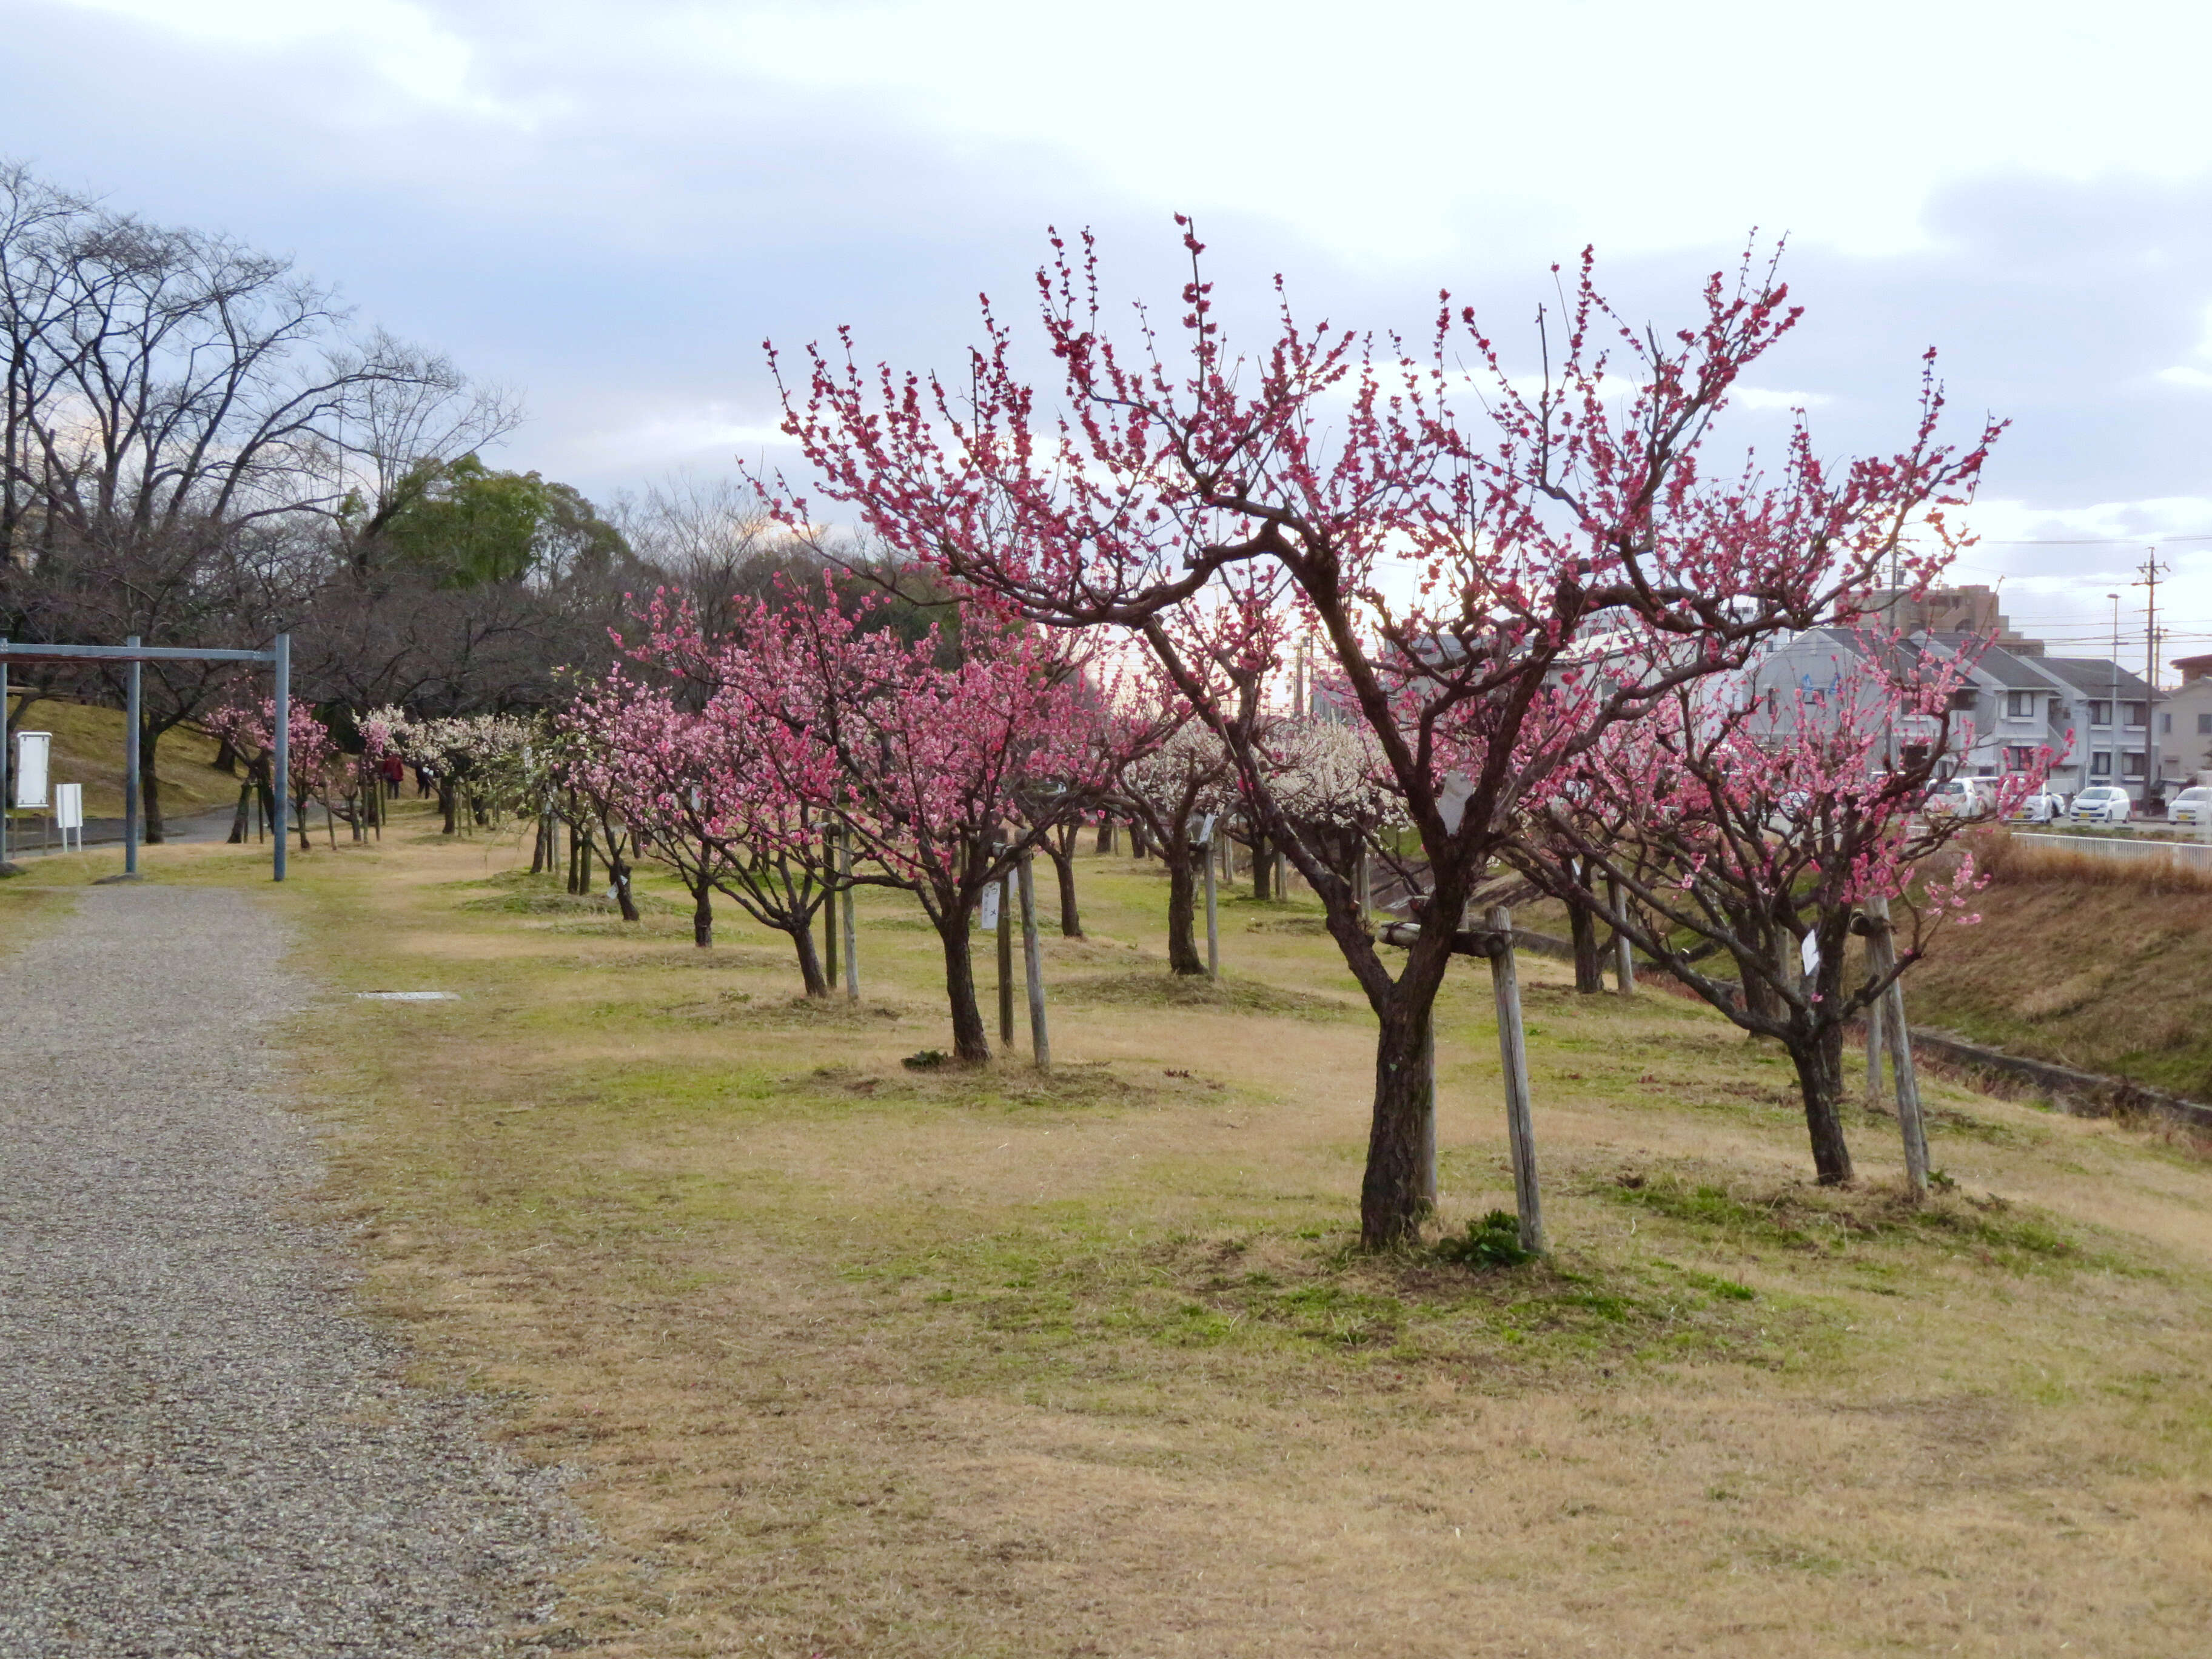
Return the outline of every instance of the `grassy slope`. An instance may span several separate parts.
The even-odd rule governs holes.
[[[119,817],[123,811],[124,717],[120,710],[42,698],[33,704],[26,723],[32,729],[49,730],[54,736],[53,774],[55,781],[83,783],[88,817]],[[213,738],[181,728],[166,736],[161,744],[159,769],[165,814],[179,817],[236,801],[239,780],[210,766],[218,746]]]
[[[453,988],[455,1004],[325,1003],[297,1034],[304,1083],[341,1135],[333,1199],[362,1225],[374,1297],[425,1355],[424,1373],[504,1400],[509,1433],[530,1455],[568,1460],[605,1548],[574,1581],[559,1643],[611,1655],[1471,1654],[2200,1653],[2212,1589],[2212,1170],[2121,1131],[1937,1088],[1936,1154],[1961,1191],[1916,1219],[1888,1195],[1889,1124],[1853,1125],[1870,1183],[1847,1195],[1813,1191],[1785,1067],[1680,1000],[1575,999],[1555,963],[1524,963],[1553,1262],[1492,1272],[1350,1254],[1371,1054],[1346,975],[1295,907],[1231,907],[1224,956],[1238,976],[1218,1002],[1159,978],[1164,884],[1121,860],[1085,861],[1091,941],[1048,944],[1058,1073],[911,1073],[897,1058],[944,1041],[932,937],[894,896],[863,903],[864,1004],[806,1009],[782,946],[733,922],[714,951],[693,951],[672,908],[631,930],[501,873],[512,849],[415,830],[373,849],[302,856],[283,902],[337,988]],[[1449,988],[1438,1036],[1447,1221],[1510,1202],[1485,984],[1470,974]],[[251,855],[213,847],[165,855],[156,877],[253,880]]]
[[[2090,885],[2059,878],[1993,883],[1978,902],[1981,923],[1941,934],[1931,958],[1915,969],[1906,983],[1910,1017],[2019,1053],[2091,1070],[2128,1076],[2199,1100],[2212,1100],[2212,893],[2117,882]]]

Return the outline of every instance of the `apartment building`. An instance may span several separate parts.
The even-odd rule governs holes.
[[[2157,716],[2159,744],[2164,776],[2195,781],[2212,774],[2212,654],[2173,659],[2171,665],[2180,672],[2183,680],[2178,689],[2161,693]]]
[[[2153,748],[2151,726],[2155,696],[2141,677],[2109,660],[2045,657],[2034,641],[2018,641],[2034,649],[2008,649],[1971,633],[1921,631],[1899,642],[1899,650],[1963,661],[1965,679],[1951,700],[1948,758],[1940,767],[1941,775],[1993,776],[2028,769],[2045,747],[2052,755],[2051,787],[2069,796],[2092,784],[2120,783],[2140,802],[2156,781],[2166,787],[2194,777]],[[1785,707],[1817,710],[1844,693],[1865,649],[1860,636],[1847,629],[1817,629],[1795,636],[1762,658],[1745,676],[1750,697],[1768,695],[1778,720]],[[1939,735],[1934,720],[1905,720],[1893,734],[1898,763],[1915,763]],[[2205,712],[2212,715],[2212,671],[2203,690]]]

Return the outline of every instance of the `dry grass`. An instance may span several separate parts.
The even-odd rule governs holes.
[[[2015,869],[1992,883],[1977,899],[1978,925],[1947,927],[1906,982],[1911,1018],[2022,1054],[2094,1072],[2124,1076],[2190,1097],[2212,1100],[2212,887],[2154,880],[2114,881],[2101,872],[2131,866],[2072,855],[2054,861],[2034,851],[2029,862],[2052,873],[2031,877]],[[2069,872],[2075,863],[2093,869],[2099,879],[2075,879]]]
[[[1974,836],[1972,845],[1978,867],[1999,886],[2043,885],[2121,889],[2148,894],[2212,895],[2212,868],[2157,850],[2167,843],[2147,841],[2141,843],[2146,850],[2133,856],[2113,857],[2041,842],[2023,842],[2002,829]]]
[[[393,836],[379,849],[307,857],[283,902],[329,951],[307,958],[335,988],[449,988],[453,1004],[328,1003],[297,1034],[304,1091],[330,1114],[340,1154],[331,1198],[362,1225],[375,1301],[416,1343],[426,1378],[495,1395],[519,1448],[568,1462],[605,1547],[576,1578],[554,1645],[615,1656],[1458,1655],[2202,1652],[2212,1579],[2212,1173],[2137,1135],[1935,1085],[1936,1156],[1957,1188],[1923,1212],[1897,1202],[1885,1121],[1855,1126],[1867,1183],[1844,1194],[1812,1189],[1785,1066],[1674,998],[1577,999],[1556,963],[1523,961],[1553,1260],[1486,1272],[1420,1255],[1375,1261],[1350,1250],[1372,1058],[1363,1018],[1312,1012],[1355,997],[1328,942],[1293,928],[1229,933],[1230,991],[1055,1000],[1056,1071],[907,1072],[900,1057],[944,1041],[933,942],[879,895],[864,902],[862,1009],[798,1007],[787,951],[726,915],[726,946],[482,908],[487,849]],[[1472,974],[1449,988],[1438,1028],[1446,1221],[1453,1228],[1509,1201],[1486,983]],[[1084,861],[1089,942],[1049,942],[1051,982],[1158,986],[1163,883],[1122,860]],[[155,873],[246,880],[246,860],[217,848],[165,857]]]
[[[119,817],[123,811],[125,721],[120,710],[44,697],[33,704],[23,724],[31,729],[50,730],[53,736],[52,771],[56,781],[82,783],[88,817]],[[240,781],[211,767],[218,746],[214,739],[185,728],[166,735],[160,744],[158,770],[165,813],[181,817],[235,801]]]

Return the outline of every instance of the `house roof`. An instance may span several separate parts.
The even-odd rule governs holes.
[[[2091,697],[2118,696],[2121,700],[2144,701],[2154,696],[2141,677],[2106,659],[2045,658],[2038,659],[2038,665],[2069,689]]]
[[[1983,636],[1957,632],[1932,632],[1926,636],[1937,646],[1952,653],[1979,653],[1973,665],[2006,689],[2049,690],[2048,678],[2011,653],[1996,646],[1986,644]]]

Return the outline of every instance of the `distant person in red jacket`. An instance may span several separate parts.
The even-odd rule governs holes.
[[[380,762],[380,772],[386,784],[387,798],[397,799],[399,795],[405,769],[403,761],[395,754],[387,754]]]

